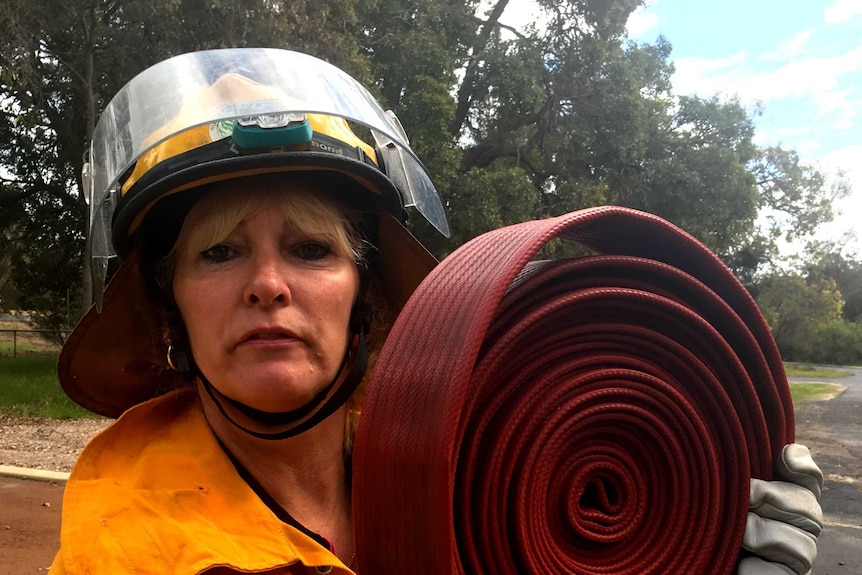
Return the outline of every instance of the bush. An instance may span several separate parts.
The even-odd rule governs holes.
[[[853,365],[862,363],[862,324],[843,320],[832,320],[819,327],[814,334],[813,345],[807,351],[808,361],[815,363],[826,363],[842,365]]]

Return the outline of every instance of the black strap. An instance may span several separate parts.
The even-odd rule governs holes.
[[[240,476],[257,495],[262,502],[275,514],[278,519],[300,531],[334,554],[334,550],[330,541],[321,535],[313,531],[302,524],[296,519],[281,505],[274,498],[257,480],[247,469],[234,455],[220,439],[216,435],[216,439],[224,452],[232,463]]]
[[[237,400],[229,397],[214,388],[210,395],[216,394],[238,411],[247,417],[265,425],[280,426],[289,425],[304,418],[317,409],[326,399],[338,381],[338,377],[342,372],[351,354],[346,350],[335,378],[309,402],[302,406],[293,410],[282,412],[273,412],[256,409]],[[204,383],[209,387],[209,381]],[[201,373],[201,380],[205,379]]]
[[[310,429],[331,415],[347,401],[361,382],[368,365],[368,348],[364,328],[357,333],[355,346],[346,353],[338,372],[330,384],[308,404],[300,408],[285,412],[265,412],[240,403],[219,392],[199,370],[195,369],[205,389],[223,416],[235,427],[248,434],[261,439],[275,440],[293,437]],[[283,426],[288,428],[279,431],[269,432],[256,431],[243,425],[230,415],[217,395],[224,399],[244,415],[267,426]],[[338,384],[345,367],[349,362],[349,370],[339,386]],[[337,386],[335,392],[326,399],[331,390]]]

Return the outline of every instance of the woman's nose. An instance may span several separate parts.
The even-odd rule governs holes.
[[[259,304],[268,305],[275,303],[283,305],[289,304],[290,294],[286,271],[286,265],[278,258],[270,256],[260,256],[253,259],[253,268],[250,273],[244,294],[244,302],[251,305]]]

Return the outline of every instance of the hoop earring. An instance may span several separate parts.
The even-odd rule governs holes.
[[[170,369],[174,371],[178,371],[178,370],[173,360],[172,354],[173,348],[172,344],[169,343],[167,347],[167,352],[166,357],[167,363]]]
[[[184,376],[190,376],[191,372],[191,364],[189,352],[187,350],[180,348],[174,348],[173,344],[168,344],[167,354],[166,358],[169,368]]]

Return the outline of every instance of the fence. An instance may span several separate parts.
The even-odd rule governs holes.
[[[20,329],[16,328],[6,329],[0,328],[0,356],[9,356],[16,357],[26,355],[57,353],[60,347],[57,341],[64,341],[69,332],[52,331],[48,330]]]

